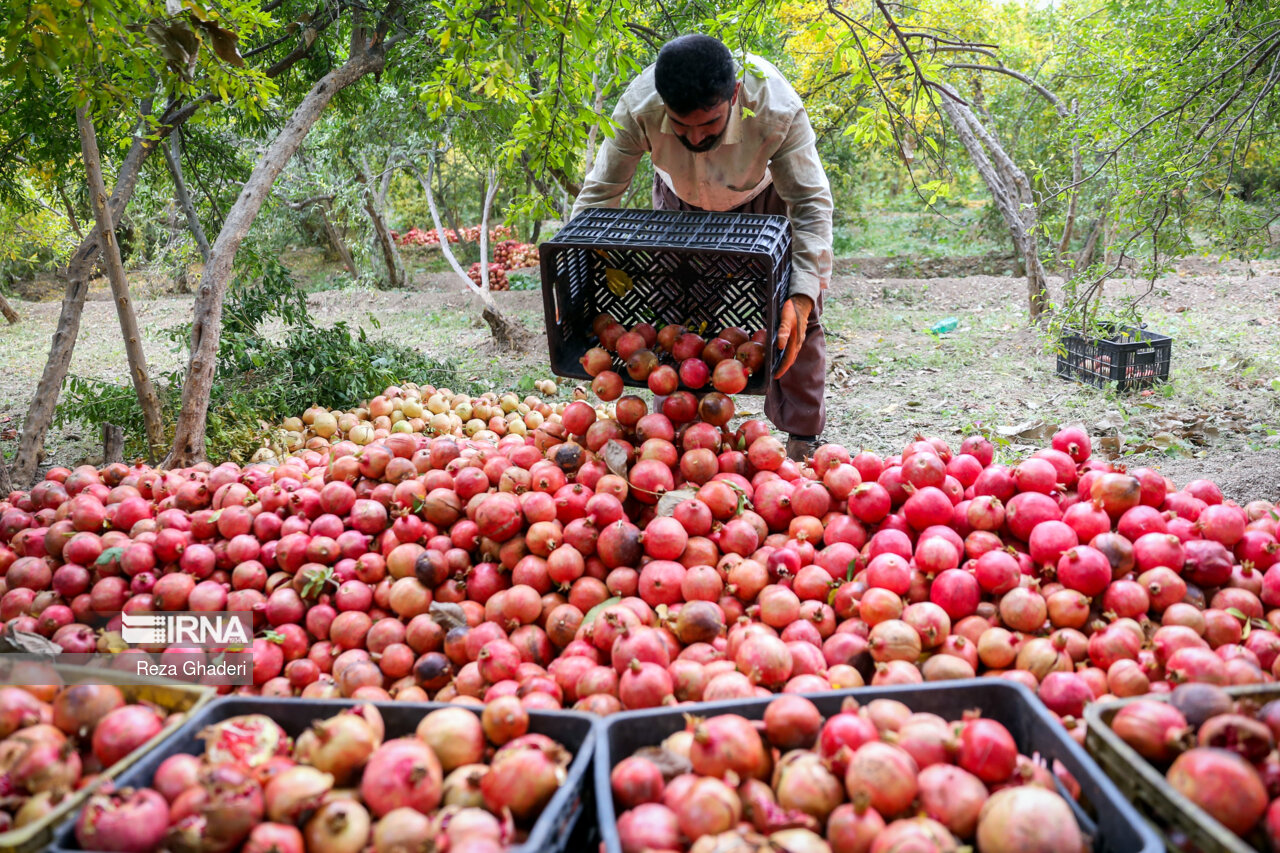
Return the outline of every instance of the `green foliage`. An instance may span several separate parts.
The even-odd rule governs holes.
[[[541,289],[541,278],[538,273],[529,271],[508,272],[508,280],[511,290],[516,291],[532,291]]]
[[[241,253],[242,267],[229,292],[208,419],[209,458],[244,462],[274,425],[317,404],[332,408],[351,408],[393,384],[405,381],[458,386],[453,368],[404,345],[369,338],[363,329],[353,329],[344,321],[325,328],[314,325],[307,310],[305,294],[275,257],[247,251]],[[56,423],[78,421],[96,427],[107,422],[124,427],[129,454],[145,453],[143,416],[131,386],[69,375],[57,410]],[[184,371],[176,370],[154,378],[169,435],[178,415]],[[185,348],[190,338],[189,324],[167,331],[176,348]],[[283,335],[271,336],[263,328],[274,321],[285,324]]]

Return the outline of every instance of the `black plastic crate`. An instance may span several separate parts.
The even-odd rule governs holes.
[[[548,241],[539,245],[547,336],[552,372],[560,376],[589,380],[579,358],[598,342],[591,324],[600,313],[608,313],[627,328],[645,321],[660,327],[677,322],[706,337],[733,325],[749,331],[766,330],[767,369],[750,376],[744,394],[763,394],[782,355],[774,346],[782,306],[787,297],[791,277],[789,220],[781,216],[731,213],[590,209],[576,217]],[[619,270],[631,279],[630,289],[611,289],[605,275],[608,270]],[[614,368],[629,387],[647,386],[630,378],[616,355]]]
[[[983,716],[1007,726],[1022,754],[1039,753],[1046,761],[1060,760],[1081,787],[1080,805],[1072,805],[1084,832],[1093,839],[1093,853],[1157,853],[1166,849],[1156,834],[1081,747],[1070,739],[1062,725],[1024,685],[1001,679],[981,678],[928,684],[865,688],[806,695],[827,718],[839,712],[845,699],[851,696],[863,704],[879,698],[901,701],[914,711],[933,713],[947,719],[959,719],[964,711],[978,708]],[[687,727],[686,715],[705,717],[732,712],[753,720],[761,719],[771,700],[762,698],[686,705],[616,714],[602,720],[594,767],[595,793],[598,821],[607,853],[621,853],[609,776],[614,764],[642,747],[658,745],[664,738]]]
[[[564,853],[575,849],[570,842],[584,813],[590,821],[589,771],[596,741],[597,718],[577,712],[530,711],[530,732],[547,735],[574,754],[565,781],[546,806],[524,844],[510,849],[515,853]],[[149,787],[160,764],[172,754],[204,754],[204,743],[197,736],[208,725],[242,714],[263,714],[272,718],[293,738],[305,730],[315,721],[363,703],[355,700],[280,699],[234,696],[215,700],[187,720],[174,734],[115,780],[115,787]],[[441,703],[375,702],[386,726],[386,740],[413,734],[422,718],[431,711],[447,707],[461,707],[480,715],[482,707]],[[74,832],[77,813],[57,830],[51,851],[80,851]]]
[[[1118,712],[1127,705],[1144,700],[1169,702],[1170,694],[1148,694],[1143,696],[1090,704],[1085,711],[1087,748],[1138,810],[1169,836],[1181,834],[1198,853],[1245,853],[1266,847],[1259,831],[1247,838],[1241,838],[1221,824],[1188,798],[1174,790],[1167,781],[1163,767],[1154,765],[1132,748],[1112,730],[1111,724]],[[1280,684],[1229,686],[1226,691],[1236,700],[1248,700],[1260,706],[1280,698]],[[1170,840],[1169,849],[1181,849]]]
[[[1065,379],[1079,379],[1100,388],[1114,383],[1121,392],[1144,388],[1169,379],[1172,339],[1162,334],[1118,324],[1099,324],[1106,337],[1099,337],[1076,331],[1064,332],[1059,343],[1056,367],[1056,375]]]

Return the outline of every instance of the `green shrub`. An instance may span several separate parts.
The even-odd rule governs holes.
[[[410,347],[369,338],[363,329],[353,329],[344,321],[325,328],[313,325],[307,309],[306,296],[277,259],[250,254],[228,294],[207,423],[207,454],[212,461],[245,461],[284,417],[299,415],[308,407],[351,408],[393,384],[408,381],[458,387],[458,378],[451,364],[435,360]],[[142,413],[132,386],[72,375],[66,380],[55,423],[81,422],[96,427],[108,422],[124,428],[127,456],[145,456],[145,433]],[[154,377],[167,434],[171,436],[179,412],[185,371],[176,370]],[[166,331],[175,348],[185,353],[191,336],[189,323]],[[268,338],[261,327],[273,318],[285,324],[284,334]]]

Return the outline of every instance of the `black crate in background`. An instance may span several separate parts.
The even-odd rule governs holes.
[[[1120,391],[1138,390],[1167,380],[1170,372],[1172,338],[1158,333],[1117,324],[1099,324],[1107,336],[1099,337],[1078,332],[1065,332],[1060,340],[1057,358],[1056,375],[1065,379],[1078,379],[1103,389],[1114,382]]]
[[[723,328],[737,326],[751,332],[766,330],[767,369],[750,376],[744,394],[763,394],[781,357],[774,344],[781,310],[791,282],[791,229],[787,217],[751,214],[638,210],[591,209],[577,216],[548,241],[539,246],[548,345],[552,372],[559,376],[590,380],[579,359],[598,342],[591,324],[600,313],[608,313],[627,328],[646,321],[659,329],[670,323],[682,323],[709,340]],[[632,289],[617,294],[607,285],[606,270],[619,270],[631,278]],[[632,380],[616,355],[614,368],[629,387],[646,387],[646,383]],[[661,363],[670,363],[670,356],[660,356]]]
[[[588,714],[559,711],[529,711],[531,733],[545,734],[574,754],[565,779],[534,824],[525,843],[510,848],[510,853],[577,853],[572,840],[581,837],[580,819],[593,820],[589,787],[591,760],[596,739],[597,719]],[[114,780],[117,789],[150,787],[157,767],[171,755],[181,753],[204,755],[205,747],[198,734],[207,726],[243,714],[264,714],[275,721],[294,739],[315,722],[364,703],[355,700],[289,699],[231,696],[213,701],[188,718],[180,729]],[[480,715],[483,707],[442,703],[374,702],[384,721],[385,741],[404,736],[413,736],[421,719],[432,711],[448,707],[461,707]],[[81,850],[75,836],[76,813],[56,831],[51,851],[66,853]]]
[[[806,695],[826,718],[839,712],[845,699],[851,697],[864,705],[875,699],[898,700],[916,712],[934,713],[948,720],[959,720],[964,711],[975,709],[1008,728],[1022,754],[1039,753],[1046,761],[1060,760],[1081,787],[1081,806],[1072,804],[1083,831],[1093,839],[1092,853],[1157,853],[1165,848],[1156,834],[1086,752],[1068,736],[1064,727],[1024,685],[1001,679],[979,678],[946,682],[853,689]],[[763,698],[704,703],[622,713],[602,719],[593,770],[598,824],[603,837],[604,853],[621,853],[610,781],[611,768],[643,746],[656,746],[669,735],[687,728],[686,714],[704,718],[721,714],[737,714],[752,720],[760,720],[772,699]]]

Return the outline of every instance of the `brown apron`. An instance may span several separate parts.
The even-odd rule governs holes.
[[[779,430],[797,436],[820,436],[825,426],[825,387],[826,357],[825,338],[820,321],[822,294],[809,318],[804,342],[793,365],[781,379],[772,379],[766,392],[765,414]],[[788,216],[787,206],[771,184],[752,199],[728,212]],[[659,175],[655,174],[653,181],[653,208],[657,210],[673,210],[696,211],[702,209],[681,200]]]

